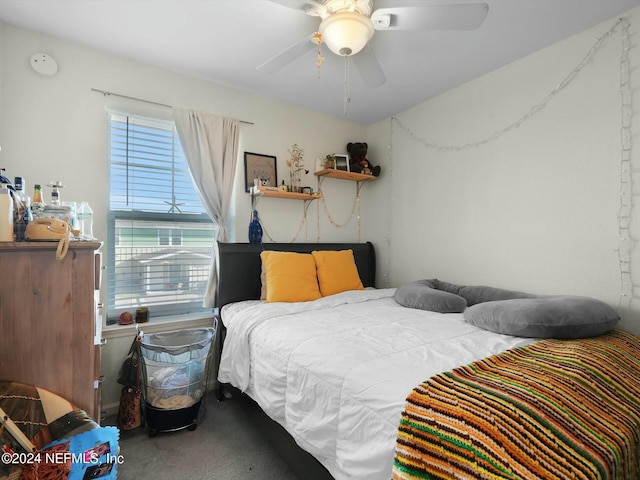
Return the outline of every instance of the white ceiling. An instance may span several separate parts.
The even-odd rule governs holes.
[[[186,74],[207,79],[339,117],[343,117],[344,60],[324,48],[325,62],[318,79],[313,49],[274,74],[256,72],[256,67],[317,29],[320,19],[309,16],[298,10],[267,0],[0,0],[0,19],[6,23],[79,43]],[[625,12],[640,5],[640,0],[482,0],[490,5],[488,16],[480,29],[469,31],[422,30],[418,31],[377,31],[371,43],[386,77],[386,84],[372,89],[365,88],[356,70],[352,69],[350,88],[351,99],[346,118],[364,124],[371,124],[528,54]],[[455,3],[476,3],[471,0],[376,0],[375,8]]]

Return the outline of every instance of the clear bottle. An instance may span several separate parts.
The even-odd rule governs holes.
[[[93,234],[93,211],[90,206],[88,202],[83,201],[77,209],[78,228],[81,232],[83,238],[90,239],[94,239]]]
[[[2,184],[0,187],[0,242],[14,242],[14,228],[13,205],[13,200],[6,184]]]
[[[24,181],[23,177],[14,177],[14,185],[16,192],[16,194],[21,203],[21,209],[14,229],[17,242],[18,241],[23,241],[25,238],[26,225],[32,220],[31,205],[30,197],[26,193],[24,189]]]
[[[53,182],[52,180],[52,183],[48,185],[52,189],[51,192],[51,205],[56,206],[62,205],[61,204],[61,198],[60,189],[65,187],[62,185],[61,181],[57,181]]]
[[[31,203],[31,211],[33,219],[41,218],[44,216],[44,212],[46,205],[43,199],[42,192],[42,187],[38,184],[34,184],[34,194],[33,199]]]

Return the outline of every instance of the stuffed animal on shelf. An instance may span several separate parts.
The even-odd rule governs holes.
[[[351,142],[347,144],[347,148],[350,158],[350,171],[353,172],[372,175],[376,177],[380,175],[381,170],[381,166],[374,166],[369,162],[367,158],[368,144],[365,142],[359,142],[351,143]]]

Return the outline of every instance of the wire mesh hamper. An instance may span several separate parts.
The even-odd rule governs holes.
[[[143,383],[143,391],[145,402],[145,413],[149,436],[154,436],[159,432],[175,431],[185,428],[195,431],[207,389],[214,341],[216,333],[216,325],[212,328],[189,329],[151,334],[143,334],[140,347],[142,363]]]

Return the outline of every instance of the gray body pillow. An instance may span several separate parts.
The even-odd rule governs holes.
[[[605,333],[615,326],[619,320],[619,316],[615,310],[604,302],[589,297],[571,296],[538,296],[528,293],[485,286],[461,286],[434,279],[425,279],[403,285],[396,290],[394,298],[399,305],[442,313],[457,313],[464,312],[464,319],[470,324],[496,333],[533,338],[583,338],[595,336]]]
[[[475,326],[497,333],[523,337],[568,339],[593,337],[605,333],[615,326],[619,320],[619,316],[615,310],[606,303],[592,298],[576,296],[541,296],[533,298],[504,300],[476,304],[466,309],[463,315],[466,321]]]
[[[504,289],[480,285],[478,286],[461,286],[441,281],[436,279],[436,288],[462,297],[466,300],[467,306],[471,306],[480,303],[492,301],[535,297],[535,295],[523,292]]]
[[[461,286],[441,281],[437,279],[424,279],[403,285],[396,290],[394,297],[397,303],[406,307],[422,309],[442,313],[459,313],[464,311],[466,307],[484,302],[517,298],[530,298],[535,296],[526,293],[485,286]]]
[[[467,301],[462,297],[457,294],[438,289],[438,279],[425,279],[403,285],[397,289],[394,295],[396,302],[405,307],[414,308],[442,313],[462,313],[467,306]]]

